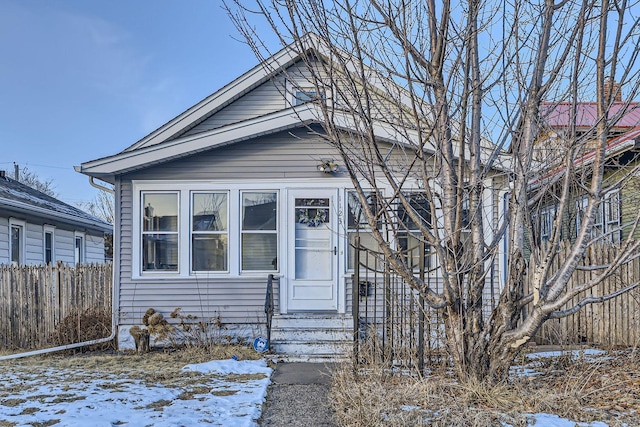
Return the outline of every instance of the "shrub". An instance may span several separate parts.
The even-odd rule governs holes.
[[[51,335],[48,340],[53,346],[58,346],[94,340],[108,337],[111,332],[111,313],[106,309],[97,307],[93,307],[82,311],[74,310],[62,319],[57,325],[55,330]],[[113,339],[111,341],[84,348],[87,351],[103,350],[115,348]]]

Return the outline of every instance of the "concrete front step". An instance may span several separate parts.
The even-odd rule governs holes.
[[[276,342],[272,341],[272,345],[271,349],[274,353],[279,354],[293,356],[304,356],[327,357],[343,357],[347,355],[351,349],[352,346],[345,342],[340,343],[336,342],[310,342],[288,341],[282,341]]]
[[[281,358],[286,359],[296,358],[302,360],[312,360],[316,359],[329,360],[343,360],[348,355],[353,341],[353,322],[351,316],[318,314],[298,314],[278,315],[273,317],[272,324],[270,350]]]
[[[323,341],[340,342],[351,341],[353,338],[353,332],[349,330],[337,329],[300,329],[284,328],[272,329],[271,336],[271,340],[275,342],[280,341],[297,341],[308,342]]]
[[[275,315],[272,319],[272,329],[288,328],[309,329],[316,329],[320,328],[329,329],[336,329],[353,330],[353,318],[349,316],[313,315],[309,314],[301,315],[290,314],[288,315]]]

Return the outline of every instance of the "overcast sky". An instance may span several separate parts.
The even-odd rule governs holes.
[[[86,176],[74,172],[73,166],[121,151],[255,65],[257,61],[247,46],[240,42],[236,30],[222,9],[220,0],[120,0],[98,1],[75,0],[0,0],[0,167],[12,176],[14,162],[35,172],[42,178],[53,180],[60,199],[73,205],[93,198],[95,193]]]

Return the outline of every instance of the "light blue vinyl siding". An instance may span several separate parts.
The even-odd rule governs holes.
[[[133,193],[132,180],[186,180],[222,180],[227,181],[235,179],[255,180],[279,178],[284,181],[274,187],[285,187],[287,182],[296,184],[308,178],[327,178],[327,185],[331,185],[331,176],[318,172],[317,165],[320,159],[329,157],[337,158],[337,154],[321,138],[309,134],[308,129],[298,129],[291,132],[284,132],[235,144],[174,161],[121,177],[118,194],[120,205],[120,251],[119,255],[120,271],[120,325],[140,324],[143,313],[150,307],[168,316],[176,307],[182,307],[184,314],[192,314],[207,319],[219,314],[223,323],[252,325],[264,322],[264,303],[267,274],[262,277],[217,277],[138,279],[133,279],[132,253],[133,241],[138,236],[132,236],[133,214]]]
[[[287,69],[285,74],[280,75],[251,90],[228,105],[223,107],[207,118],[179,136],[188,136],[207,131],[231,124],[266,115],[290,107],[293,101],[293,88],[307,88],[311,85],[308,70],[302,64],[295,64]]]

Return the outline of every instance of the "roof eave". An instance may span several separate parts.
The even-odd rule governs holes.
[[[4,206],[8,208],[12,208],[18,212],[24,212],[28,214],[42,218],[54,218],[66,224],[73,226],[78,224],[97,231],[108,233],[113,231],[113,226],[105,222],[98,220],[94,221],[73,215],[63,213],[48,209],[9,199],[0,198],[0,205]]]

